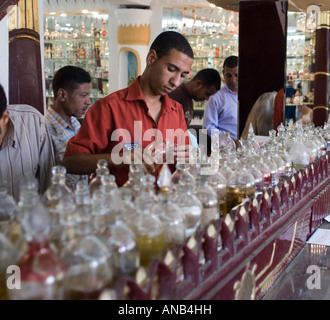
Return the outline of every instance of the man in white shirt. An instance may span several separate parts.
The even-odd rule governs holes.
[[[45,118],[36,108],[26,105],[7,105],[7,99],[3,88],[0,84],[0,180],[5,180],[8,186],[8,194],[12,195],[17,202],[19,195],[19,186],[21,179],[31,176],[36,177],[39,183],[39,191],[42,195],[51,183],[51,170],[55,163],[53,149]]]

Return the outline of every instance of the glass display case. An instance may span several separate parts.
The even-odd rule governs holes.
[[[108,94],[109,54],[109,47],[106,27],[108,20],[108,15],[102,15],[102,17],[95,18],[91,15],[73,16],[56,17],[48,16],[44,18],[44,24],[45,28],[44,35],[44,65],[46,84],[47,107],[52,101],[53,95],[51,83],[54,75],[58,69],[67,65],[72,65],[80,67],[89,72],[92,77],[91,90],[91,99],[92,103],[98,99]]]
[[[285,124],[288,125],[291,118],[293,123],[301,119],[302,115],[301,110],[302,106],[312,107],[314,102],[314,85],[315,51],[315,28],[306,17],[304,12],[299,13],[293,12],[288,12],[288,19],[286,73],[286,102],[285,109],[286,113],[285,120]]]

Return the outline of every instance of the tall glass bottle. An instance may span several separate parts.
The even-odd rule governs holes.
[[[209,184],[209,176],[208,172],[205,172],[202,167],[200,173],[197,178],[197,184],[196,195],[202,204],[203,207],[201,217],[201,228],[204,229],[212,222],[219,218],[219,209],[217,193],[213,189]]]
[[[185,216],[186,222],[186,237],[194,235],[197,229],[201,223],[201,218],[203,207],[202,203],[199,200],[194,193],[195,183],[195,179],[191,176],[187,175],[183,175],[180,179],[173,201],[180,207],[183,212]]]
[[[66,184],[66,168],[62,166],[54,166],[52,169],[52,175],[51,184],[44,193],[42,197],[42,202],[46,207],[50,214],[51,222],[51,228],[49,238],[56,246],[60,248],[63,237],[68,231],[69,226],[73,220],[73,213],[75,209],[75,202],[73,193],[70,188]]]
[[[217,196],[219,214],[220,218],[224,217],[227,212],[226,203],[226,191],[227,181],[223,174],[218,170],[217,170],[215,174],[213,174],[209,175],[208,180],[209,185],[210,185],[215,192],[216,192]]]
[[[293,167],[296,172],[300,171],[302,169],[307,166],[310,162],[310,155],[308,151],[308,150],[303,142],[303,135],[302,128],[301,128],[297,130],[296,138],[296,142],[292,145],[289,152],[291,159],[293,163]]]
[[[74,193],[76,205],[76,208],[74,212],[75,221],[75,232],[78,237],[87,235],[93,233],[94,229],[91,211],[92,211],[91,206],[91,202],[90,191],[88,185],[85,181],[82,180],[77,182],[75,191]]]
[[[132,220],[131,226],[135,234],[137,239],[137,243],[140,255],[140,264],[145,267],[149,264],[152,259],[161,259],[165,249],[165,230],[164,226],[162,222],[151,210],[152,204],[151,206],[145,205],[140,208],[138,213]]]
[[[168,164],[164,164],[160,172],[157,182],[159,189],[158,198],[159,196],[159,203],[155,204],[151,209],[154,214],[158,216],[163,223],[165,230],[165,243],[166,249],[173,249],[176,244],[180,244],[184,243],[185,239],[186,231],[186,225],[185,216],[180,207],[172,201],[173,196],[173,192],[171,186],[171,173],[167,165]]]
[[[89,188],[91,196],[92,196],[94,191],[97,189],[99,189],[102,183],[101,181],[101,177],[104,175],[105,175],[109,174],[108,163],[105,159],[100,159],[99,161],[98,159],[96,173],[95,177],[91,180],[89,184]]]
[[[135,199],[134,203],[138,212],[130,221],[130,225],[135,233],[136,235],[138,247],[140,254],[140,264],[143,266],[147,266],[153,258],[161,259],[165,249],[165,229],[161,220],[151,210],[154,205],[159,202],[154,190],[155,177],[148,174],[142,178],[145,187],[139,196]]]

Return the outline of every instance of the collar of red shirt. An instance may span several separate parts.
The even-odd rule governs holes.
[[[140,75],[134,81],[128,88],[126,99],[126,100],[131,101],[137,100],[141,100],[145,101],[144,95],[139,84]],[[166,109],[178,110],[177,109],[178,106],[176,102],[167,95],[163,96],[163,107],[164,105]]]

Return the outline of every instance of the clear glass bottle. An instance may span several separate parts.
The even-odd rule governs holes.
[[[133,276],[137,269],[140,264],[140,254],[138,249],[137,244],[136,236],[132,229],[123,221],[120,220],[109,226],[109,233],[106,240],[106,244],[111,255],[111,259],[113,262],[114,270],[114,279],[117,279],[122,276]]]
[[[306,147],[310,156],[310,158],[309,162],[311,163],[319,158],[320,150],[316,142],[312,140],[312,135],[310,131],[310,130],[305,129],[303,133],[303,140],[302,138],[303,143]]]
[[[255,182],[252,174],[248,170],[245,163],[241,161],[241,169],[236,171],[230,176],[228,180],[226,197],[227,203],[227,207],[229,211],[233,208],[241,203],[246,199],[253,199],[255,195]]]
[[[179,181],[179,184],[176,191],[173,201],[180,207],[183,212],[185,216],[186,222],[186,237],[194,235],[197,229],[201,223],[201,218],[202,214],[203,206],[199,199],[198,199],[194,193],[195,184],[195,180],[192,176],[186,175],[182,175]]]
[[[94,300],[98,299],[103,290],[110,289],[113,285],[113,273],[111,255],[108,249],[102,241],[93,235],[85,235],[85,236],[72,240],[62,251],[60,256],[67,270],[63,282],[64,300],[86,300],[84,299]]]
[[[195,181],[195,180],[194,176],[190,173],[189,168],[190,165],[187,163],[177,163],[176,165],[176,169],[172,175],[172,183],[174,190],[179,184],[179,182],[182,176],[188,176],[190,180]]]
[[[59,248],[61,247],[61,243],[67,231],[68,226],[73,219],[73,213],[76,206],[73,193],[70,188],[66,184],[66,168],[62,166],[54,166],[52,169],[52,174],[51,185],[47,189],[42,196],[42,202],[46,207],[50,214],[51,220],[51,228],[49,236],[49,240],[51,241]]]
[[[84,236],[90,234],[94,232],[94,226],[93,226],[91,202],[90,191],[88,185],[85,181],[82,180],[77,182],[76,187],[74,194],[76,206],[74,213],[75,221],[75,233],[77,237]]]
[[[209,176],[208,172],[204,172],[202,167],[200,173],[197,178],[197,184],[196,195],[202,204],[203,207],[201,217],[201,223],[200,225],[203,230],[211,223],[218,219],[219,219],[219,207],[217,194],[209,184]]]
[[[14,213],[16,208],[16,203],[13,197],[8,194],[7,184],[5,180],[0,180],[0,232],[6,232],[10,222],[14,217]]]
[[[291,159],[293,163],[293,167],[296,173],[302,169],[307,166],[310,162],[310,155],[307,148],[303,142],[303,135],[302,128],[301,128],[297,130],[296,138],[296,142],[292,145],[289,152]]]
[[[141,179],[142,185],[142,189],[140,195],[136,198],[134,202],[138,211],[142,211],[148,209],[146,208],[151,208],[151,207],[159,202],[159,200],[156,194],[155,187],[156,177],[150,174],[146,174],[148,175],[144,175]]]
[[[219,215],[220,218],[224,217],[228,212],[226,206],[226,191],[227,181],[223,174],[218,170],[217,170],[215,174],[213,174],[209,175],[208,180],[209,185],[210,185],[215,192],[216,192],[217,196],[218,205]]]
[[[125,188],[130,188],[132,191],[132,200],[135,200],[136,197],[138,197],[141,191],[142,187],[142,180],[141,180],[144,175],[143,169],[142,165],[138,164],[131,164],[129,167],[129,178],[126,182],[122,187]]]
[[[92,196],[94,191],[97,189],[99,189],[102,183],[101,181],[101,177],[104,175],[108,175],[110,172],[109,173],[108,162],[104,159],[100,159],[99,161],[98,159],[96,173],[95,177],[91,180],[89,184],[89,188],[91,196]]]
[[[159,189],[158,197],[159,199],[159,203],[154,205],[151,210],[155,215],[159,217],[163,224],[165,229],[165,243],[166,249],[173,249],[176,244],[183,244],[185,240],[186,230],[186,225],[185,216],[180,207],[172,201],[173,195],[171,184],[171,173],[167,165],[168,164],[164,164],[160,172],[157,182]]]

